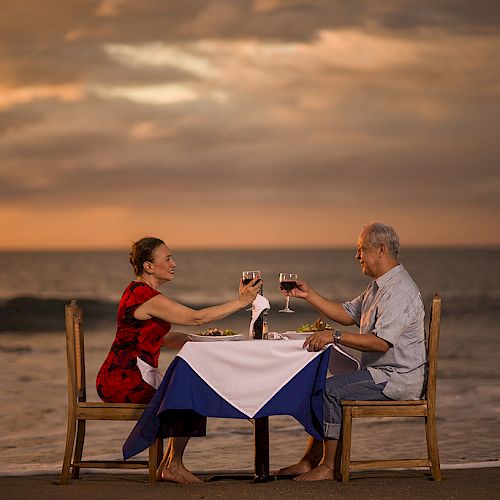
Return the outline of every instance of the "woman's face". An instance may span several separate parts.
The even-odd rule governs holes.
[[[149,262],[147,270],[151,272],[154,276],[156,278],[163,281],[170,281],[174,279],[175,275],[175,269],[176,265],[169,248],[164,244],[160,244],[153,252],[153,258],[152,262]]]

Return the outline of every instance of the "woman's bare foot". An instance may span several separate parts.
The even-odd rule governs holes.
[[[333,469],[325,464],[320,464],[314,468],[309,471],[302,474],[293,479],[296,481],[310,481],[329,480],[333,480]]]
[[[297,463],[292,465],[281,469],[277,472],[277,475],[297,476],[308,472],[312,470],[318,463],[313,463],[309,460],[302,459]]]
[[[170,460],[167,454],[166,453],[157,469],[156,474],[156,480],[158,481],[162,481],[163,479],[163,473],[166,467],[168,467]]]
[[[194,475],[181,464],[171,462],[168,466],[164,467],[163,470],[158,469],[159,480],[168,481],[185,484],[192,483],[202,483],[202,481]]]

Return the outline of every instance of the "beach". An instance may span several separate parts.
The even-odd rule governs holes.
[[[0,487],[11,484],[19,494],[27,484],[49,486],[60,470],[66,434],[66,369],[63,313],[64,297],[86,299],[84,313],[87,326],[85,336],[88,400],[97,400],[94,383],[96,374],[114,337],[115,296],[108,295],[128,279],[121,260],[106,254],[103,258],[106,263],[118,261],[111,284],[94,291],[92,282],[98,259],[81,253],[81,265],[87,272],[61,279],[65,288],[45,278],[44,292],[19,302],[37,307],[35,315],[26,308],[15,314],[11,301],[13,286],[4,286],[3,315],[15,326],[24,315],[35,327],[16,331],[12,328],[0,330],[0,356],[3,374],[0,380],[1,413],[0,458]],[[488,265],[480,266],[482,253],[414,251],[406,266],[420,283],[427,308],[433,291],[439,291],[444,299],[437,388],[437,425],[441,464],[461,482],[468,472],[449,469],[493,466],[481,475],[497,474],[500,455],[500,384],[498,326],[500,319],[498,304],[499,292],[491,262],[498,262],[498,252],[487,251]],[[190,440],[185,457],[186,466],[202,474],[212,470],[253,470],[253,427],[247,420],[208,419],[207,437]],[[401,419],[380,420],[365,419],[354,423],[352,459],[425,456],[425,437],[421,419]],[[238,269],[244,268],[249,253],[219,256],[215,251],[196,272],[183,277],[180,270],[199,257],[191,254],[178,258],[179,279],[170,286],[179,299],[199,307],[208,295],[199,293],[202,274],[210,275],[226,259],[229,276],[222,276],[216,290],[217,300],[234,294],[233,276],[238,279]],[[351,294],[367,285],[356,267],[342,268],[353,257],[346,252],[331,256],[321,251],[307,269],[300,269],[301,274],[318,282],[320,289],[327,290],[330,282],[335,283],[336,294]],[[271,469],[283,467],[298,459],[303,451],[306,436],[302,428],[291,416],[270,416]],[[121,458],[121,448],[133,425],[127,422],[89,422],[83,458],[112,459]],[[284,315],[277,312],[285,302],[263,270],[266,290],[272,305],[269,318],[271,331],[285,331],[315,319],[318,315],[297,299],[290,301],[295,314]],[[150,487],[141,483],[146,477],[117,473],[85,475],[79,487],[90,492],[94,485],[112,485],[132,483],[137,488]],[[268,253],[262,268],[296,269],[306,254]],[[247,333],[249,313],[243,311],[216,324]],[[176,353],[164,350],[160,357],[160,370],[164,372]],[[274,485],[251,485],[257,488],[304,488],[284,481]],[[34,257],[30,257],[38,273],[49,272]],[[225,483],[207,487],[217,499],[217,488],[231,488]],[[179,491],[162,484],[146,491]],[[425,479],[412,479],[407,485],[430,485]],[[50,255],[43,255],[43,262],[50,261]],[[189,485],[185,492],[198,492]],[[181,331],[197,330],[183,327]],[[454,273],[458,266],[463,272]],[[278,267],[279,258],[285,262]],[[428,262],[435,262],[430,270]]]
[[[498,497],[500,480],[500,468],[445,470],[443,481],[439,482],[430,481],[422,472],[410,471],[378,474],[374,473],[343,483],[332,481],[324,481],[309,483],[300,483],[286,479],[259,484],[244,480],[224,480],[209,482],[197,485],[183,485],[163,482],[152,484],[147,483],[146,479],[136,474],[84,474],[80,480],[74,480],[65,486],[57,485],[57,475],[48,475],[17,477],[0,477],[0,497],[4,500],[19,500],[27,498],[35,498],[39,500],[72,499],[85,499],[106,500],[110,498],[132,499],[143,498],[163,500],[192,499],[216,500],[217,499],[262,500],[270,498],[284,498],[290,500],[302,500],[306,498],[341,498],[347,500],[356,500],[368,498],[372,500],[429,499],[447,500],[476,499],[492,499]]]

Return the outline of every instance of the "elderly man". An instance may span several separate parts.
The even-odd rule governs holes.
[[[399,262],[399,237],[391,226],[376,222],[365,225],[359,237],[356,258],[361,264],[362,272],[373,279],[364,292],[352,301],[341,304],[326,299],[313,290],[306,282],[298,281],[297,287],[288,293],[292,296],[304,299],[327,317],[343,325],[359,325],[359,334],[339,330],[318,332],[308,337],[304,344],[309,350],[319,350],[331,342],[361,351],[361,369],[357,372],[337,375],[327,379],[324,394],[324,442],[310,438],[303,457],[298,463],[280,470],[279,474],[298,475],[294,480],[307,481],[333,479],[334,460],[341,427],[342,411],[340,405],[341,399],[385,400],[396,399],[419,399],[423,389],[426,361],[423,302],[418,288],[408,273]]]

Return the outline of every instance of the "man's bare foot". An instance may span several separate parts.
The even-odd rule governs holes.
[[[297,463],[287,467],[278,470],[277,475],[297,476],[308,472],[312,470],[317,465],[310,461],[302,459]]]
[[[300,475],[293,480],[298,481],[310,481],[329,480],[333,480],[333,469],[328,466],[324,464],[319,464],[317,467],[307,472]]]
[[[158,480],[168,481],[172,482],[185,484],[192,483],[203,483],[200,479],[195,476],[181,464],[173,463],[172,462],[162,470],[158,469]]]

